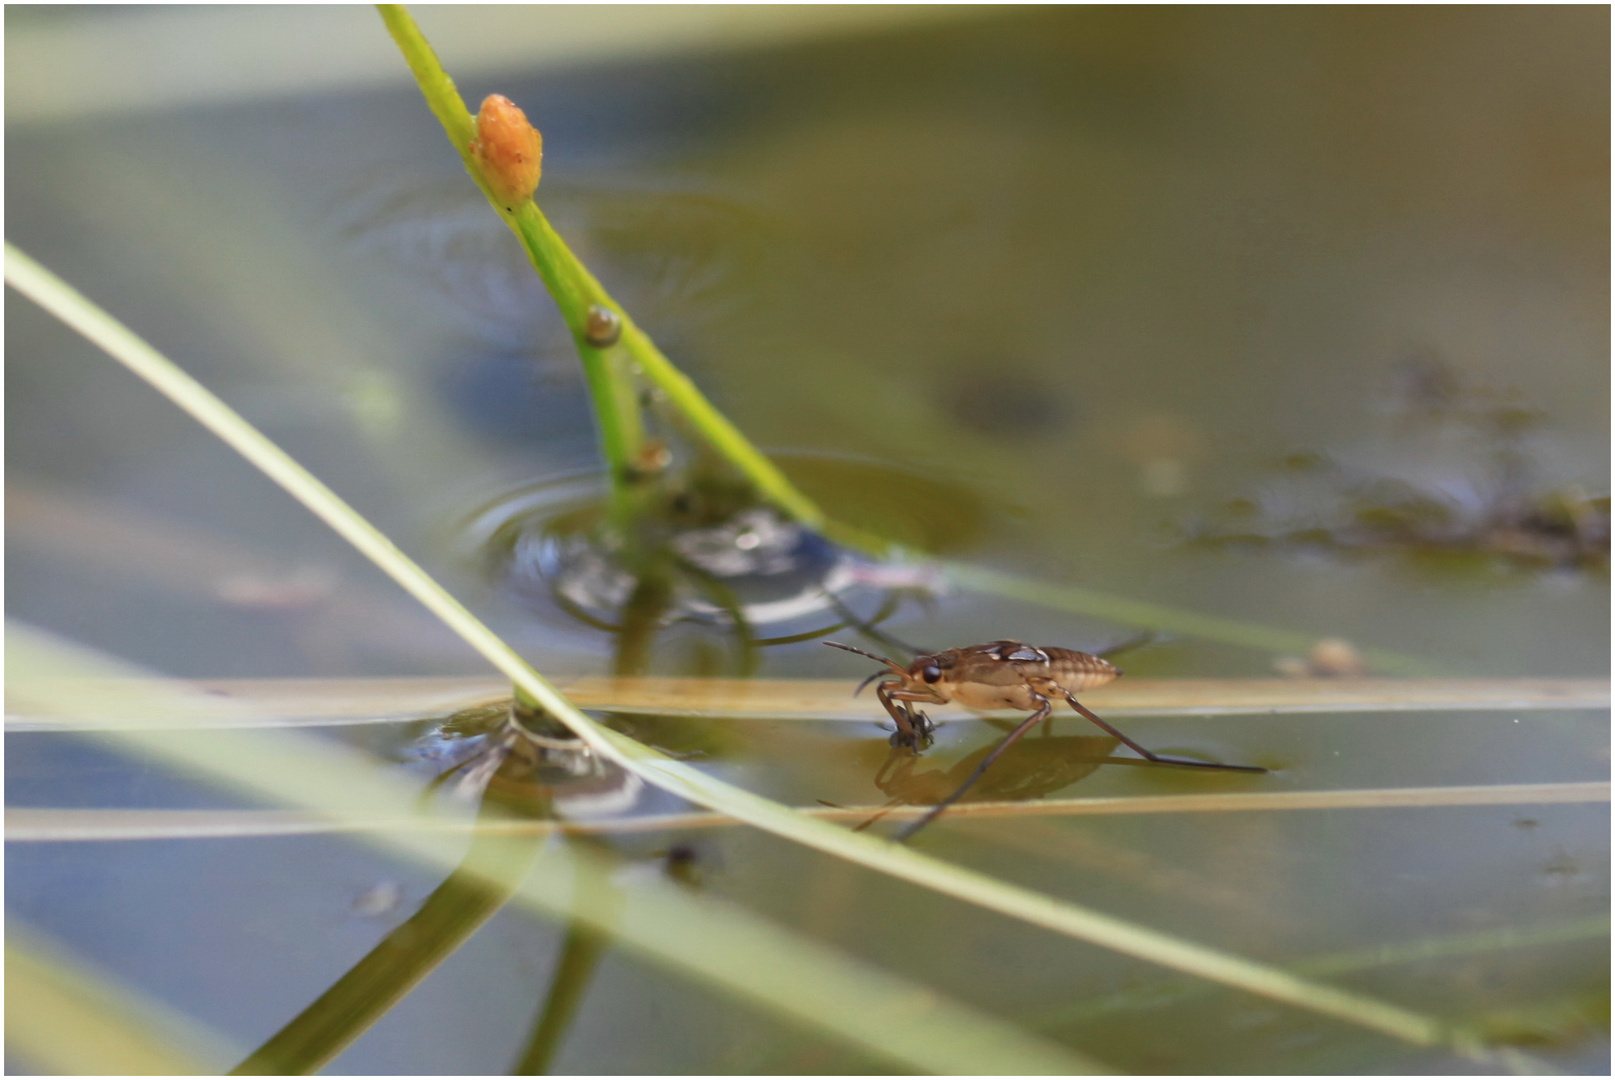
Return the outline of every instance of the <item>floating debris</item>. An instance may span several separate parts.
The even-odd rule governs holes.
[[[1306,658],[1287,656],[1276,658],[1273,667],[1281,674],[1295,678],[1318,677],[1359,677],[1367,674],[1368,664],[1355,646],[1342,638],[1325,638],[1316,643]]]

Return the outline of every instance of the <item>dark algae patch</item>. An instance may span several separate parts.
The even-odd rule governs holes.
[[[1392,373],[1393,390],[1383,411],[1365,419],[1365,444],[1337,454],[1307,449],[1286,456],[1263,485],[1182,530],[1191,543],[1211,547],[1294,549],[1351,554],[1400,552],[1438,564],[1477,558],[1525,569],[1574,569],[1607,576],[1610,550],[1610,495],[1589,493],[1559,453],[1551,417],[1516,393],[1467,384],[1458,370],[1434,358],[1423,357],[1405,362]]]

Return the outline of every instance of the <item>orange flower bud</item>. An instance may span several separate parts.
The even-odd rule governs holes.
[[[539,182],[541,170],[542,140],[539,132],[530,124],[522,110],[503,95],[489,95],[483,102],[477,118],[477,137],[469,147],[496,199],[509,211],[532,196]]]

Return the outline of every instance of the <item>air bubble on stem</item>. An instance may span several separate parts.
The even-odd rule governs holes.
[[[588,343],[596,348],[606,348],[616,343],[620,338],[622,330],[621,318],[616,312],[605,306],[597,304],[591,306],[588,311],[585,328],[585,338]]]

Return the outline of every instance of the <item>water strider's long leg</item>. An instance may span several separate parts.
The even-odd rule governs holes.
[[[894,798],[884,805],[873,815],[854,827],[851,831],[856,832],[864,831],[877,822],[892,810],[904,804],[905,800],[901,798]]]
[[[1002,740],[998,746],[982,761],[962,784],[917,821],[895,834],[893,838],[895,842],[904,842],[940,815],[963,795],[1010,746],[1039,723],[1048,719],[1052,711],[1052,703],[1046,699],[1039,697],[1043,705]]]
[[[1265,773],[1267,769],[1259,766],[1237,765],[1207,762],[1163,756],[1153,753],[1131,739],[1078,702],[1074,695],[1067,693],[1066,698],[1072,708],[1151,762],[1204,768]]]

